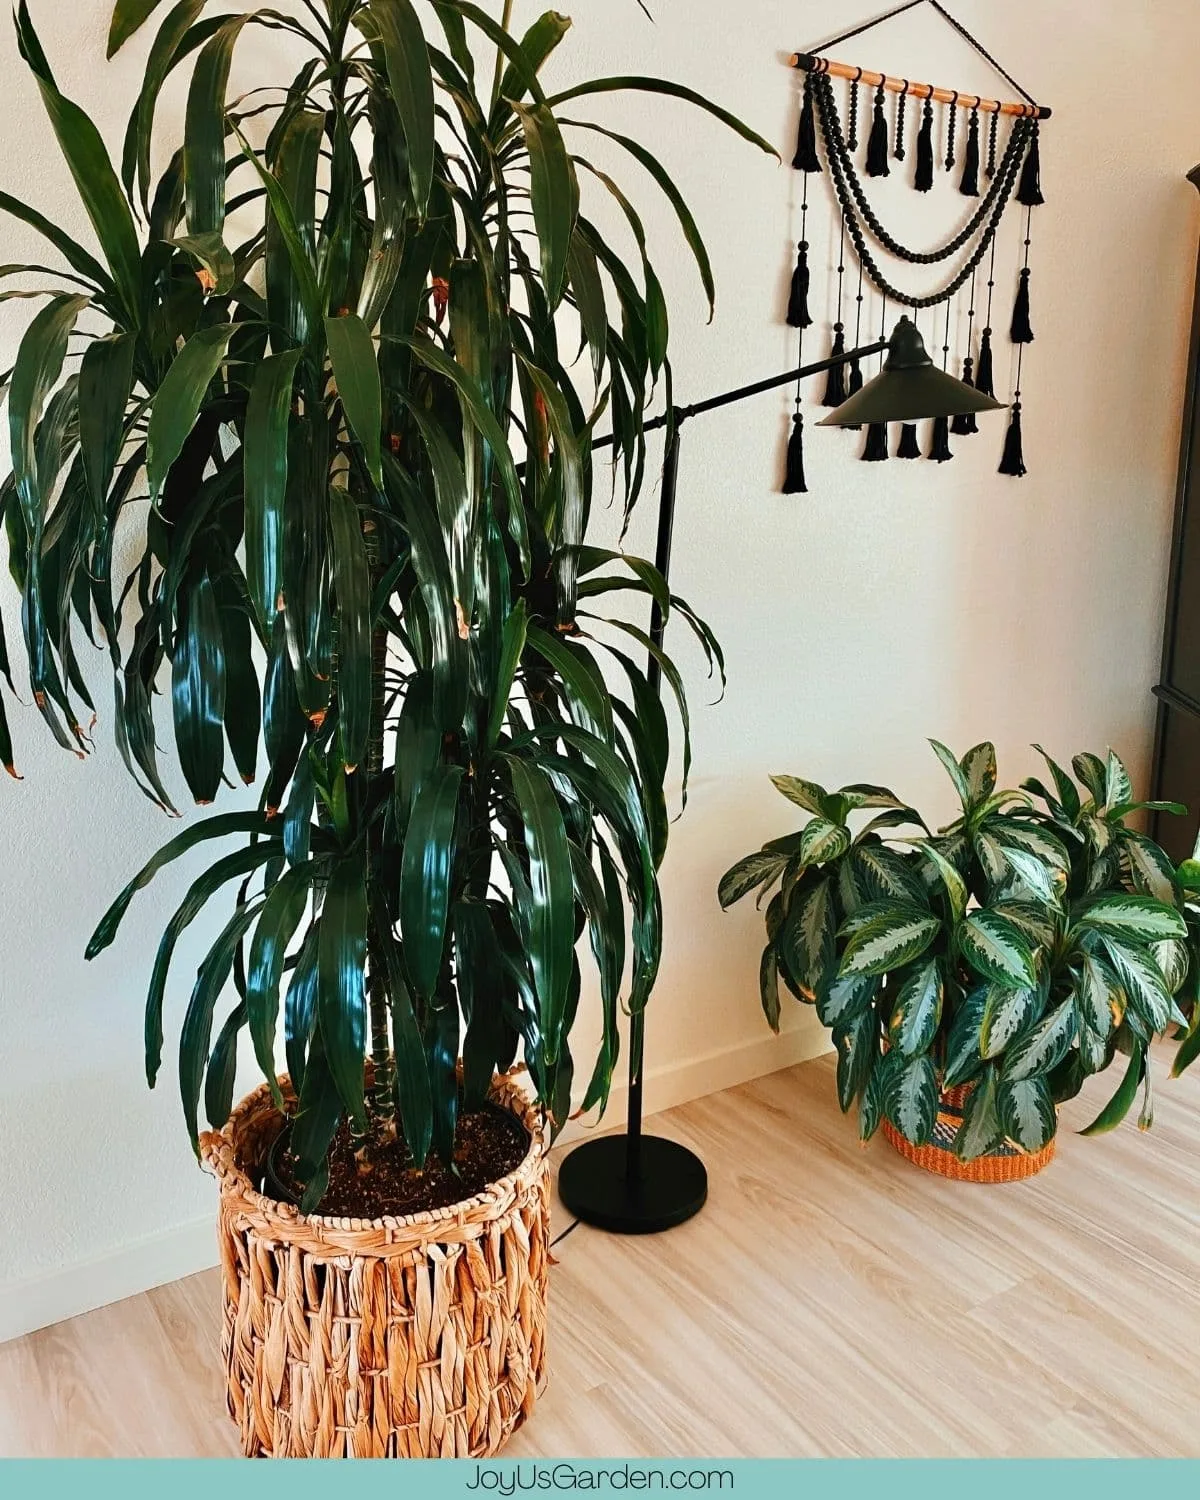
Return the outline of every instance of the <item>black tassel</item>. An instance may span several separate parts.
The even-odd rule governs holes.
[[[931,102],[927,99],[925,103],[922,122],[918,135],[916,153],[916,169],[914,181],[914,188],[920,192],[929,192],[933,185],[934,160],[933,151],[933,114]]]
[[[1019,203],[1028,207],[1041,206],[1044,202],[1040,184],[1040,155],[1038,126],[1034,123],[1029,148],[1025,158],[1016,196]]]
[[[1010,423],[1007,431],[1002,458],[999,467],[999,473],[1016,477],[1023,477],[1027,471],[1024,461],[1023,452],[1020,402],[1015,402],[1012,408]]]
[[[868,425],[866,442],[862,456],[862,461],[871,462],[885,461],[889,458],[887,425],[882,423],[873,423]]]
[[[901,426],[901,436],[896,452],[896,457],[903,459],[919,459],[921,455],[918,440],[916,424],[904,422]]]
[[[976,391],[994,398],[993,359],[990,328],[984,328],[981,338],[978,365],[974,383]]]
[[[787,322],[791,327],[804,328],[811,326],[812,322],[808,307],[808,295],[810,280],[810,272],[808,264],[808,245],[805,240],[798,243],[798,254],[797,263],[792,276],[787,316]]]
[[[963,173],[960,185],[960,192],[965,196],[979,197],[980,142],[978,111],[973,109],[970,118],[968,137],[964,159]]]
[[[886,118],[884,112],[884,91],[881,85],[876,93],[874,107],[874,116],[868,142],[866,165],[866,174],[871,177],[885,177],[890,175],[888,160],[888,134]]]
[[[836,408],[846,400],[845,374],[845,363],[839,363],[829,368],[826,385],[821,404],[826,407]],[[844,355],[845,347],[843,325],[838,323],[834,325],[834,335],[830,352],[830,358],[837,359]]]
[[[852,396],[860,390],[865,382],[859,359],[855,358],[850,362],[847,383],[847,397]],[[859,425],[846,430],[858,431],[862,429]]]
[[[951,460],[953,456],[948,443],[949,429],[948,418],[942,416],[934,420],[932,432],[932,441],[928,457],[932,460],[940,463]]]
[[[1025,344],[1035,341],[1030,322],[1030,294],[1029,289],[1030,269],[1026,267],[1021,270],[1018,290],[1014,305],[1010,335],[1012,343]]]
[[[897,103],[894,148],[894,158],[902,163],[906,158],[905,137],[908,90],[906,86],[899,96]]]
[[[797,171],[819,173],[821,169],[817,147],[811,74],[806,76],[802,106],[800,114],[797,147],[792,165]]]
[[[793,426],[787,449],[786,468],[783,494],[808,493],[804,469],[803,424],[803,415],[797,411],[793,418]]]
[[[975,413],[956,415],[952,420],[950,426],[951,433],[958,436],[972,435],[978,433],[978,428]],[[963,369],[962,380],[965,385],[973,386],[973,360],[968,355],[963,361]]]

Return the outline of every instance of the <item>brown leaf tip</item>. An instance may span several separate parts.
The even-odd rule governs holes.
[[[204,295],[209,295],[216,289],[217,283],[216,276],[205,266],[195,273]]]
[[[4,768],[10,777],[21,782],[24,778],[15,769],[14,764],[5,763]]]

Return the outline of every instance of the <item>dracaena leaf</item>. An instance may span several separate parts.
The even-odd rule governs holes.
[[[343,762],[348,772],[357,768],[365,756],[372,716],[372,636],[370,576],[359,511],[349,490],[337,484],[330,488],[329,506],[334,586],[337,595],[339,723]]]
[[[564,819],[549,779],[535,764],[513,757],[506,758],[524,829],[526,852],[528,857],[531,906],[529,914],[529,956],[542,1013],[545,1064],[556,1062],[563,1039],[564,1021],[574,942],[574,888],[569,845]]]
[[[357,314],[326,318],[326,329],[332,366],[339,396],[351,428],[362,446],[367,469],[377,489],[383,489],[382,460],[382,395],[378,359],[369,330]]]
[[[147,476],[153,498],[157,501],[171,467],[183,451],[185,442],[193,431],[206,393],[224,360],[235,328],[227,323],[207,327],[194,335],[175,358],[154,397],[147,438]]]
[[[318,1020],[329,1067],[344,1108],[358,1121],[364,1120],[364,1055],[367,1037],[367,1010],[365,993],[367,906],[364,863],[358,854],[340,859],[331,872],[322,910],[318,954]]]
[[[197,803],[205,806],[216,798],[223,770],[226,675],[224,640],[215,592],[206,571],[194,583],[181,601],[182,615],[174,649],[172,698],[176,742],[183,774]]]
[[[294,377],[301,352],[295,350],[266,358],[256,371],[246,410],[244,448],[244,480],[246,579],[258,617],[268,637],[273,631],[278,600],[283,581],[284,511],[289,461],[288,428]]]
[[[434,86],[428,50],[418,15],[409,0],[375,0],[367,14],[383,45],[391,91],[399,113],[407,150],[413,207],[417,218],[424,217],[429,198],[434,169]]]
[[[422,998],[432,995],[443,962],[454,845],[454,830],[463,768],[456,766],[439,766],[426,775],[416,793],[404,846],[400,891],[400,922],[406,965],[413,984]]]

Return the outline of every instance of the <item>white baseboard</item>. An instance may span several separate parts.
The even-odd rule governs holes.
[[[829,1050],[828,1032],[817,1026],[804,1026],[781,1036],[765,1035],[731,1050],[715,1051],[693,1059],[647,1068],[644,1092],[646,1114],[657,1113],[722,1090],[728,1089],[808,1060]],[[624,1083],[612,1089],[609,1105],[600,1127],[604,1130],[620,1128],[627,1110],[628,1085]],[[592,1134],[596,1128],[594,1114],[585,1121],[570,1122],[558,1139],[564,1145]]]
[[[0,1343],[158,1287],[216,1265],[217,1259],[215,1208],[213,1213],[141,1239],[104,1254],[0,1286]]]
[[[214,1266],[217,1262],[215,1213],[147,1237],[91,1259],[0,1286],[0,1343],[125,1299]],[[648,1070],[644,1102],[648,1113],[655,1113],[802,1062],[828,1049],[826,1035],[816,1028],[805,1028],[780,1037],[767,1036],[734,1049]],[[624,1118],[628,1088],[623,1085],[613,1091],[603,1127],[617,1129]],[[575,1121],[562,1133],[562,1143],[578,1140],[595,1126]]]

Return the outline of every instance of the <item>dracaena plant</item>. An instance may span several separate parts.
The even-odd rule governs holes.
[[[887,788],[856,785],[832,792],[796,777],[773,777],[779,792],[810,815],[804,826],[739,861],[723,878],[718,895],[725,908],[754,891],[765,900],[767,940],[760,968],[762,1005],[772,1027],[779,1029],[781,983],[799,1000],[814,1005],[837,1046],[837,1092],[844,1112],[857,1106],[861,1136],[869,1139],[885,1117],[916,1146],[931,1140],[942,1090],[970,1084],[956,1150],[965,1159],[985,1154],[1007,1138],[1029,1152],[1043,1148],[1057,1131],[1056,1107],[1122,1053],[1126,1059],[1117,1091],[1085,1134],[1114,1129],[1142,1089],[1141,1125],[1152,1117],[1148,1050],[1153,1038],[1186,1021],[1178,1001],[1196,997],[1198,924],[1178,873],[1161,848],[1127,821],[1146,809],[1183,812],[1177,804],[1134,802],[1127,772],[1118,757],[1076,756],[1073,776],[1047,757],[1055,791],[1032,779],[1014,791],[998,790],[994,747],[981,743],[959,760],[943,745],[932,742],[961,802],[961,817],[936,832]],[[1178,1071],[1195,1055],[1195,1027],[1175,1060]]]
[[[665,169],[641,143],[574,116],[582,100],[627,88],[700,106],[766,150],[765,141],[685,87],[642,77],[593,79],[548,98],[538,75],[571,23],[548,11],[520,38],[467,0],[303,0],[295,10],[211,14],[204,0],[179,0],[160,18],[117,172],[88,116],[60,93],[23,0],[17,34],[102,253],[99,259],[32,207],[0,193],[0,207],[44,234],[62,266],[20,345],[8,392],[14,472],[0,493],[36,705],[61,745],[86,751],[93,703],[76,654],[80,636],[104,642],[114,671],[116,744],[142,790],[173,812],[156,747],[155,695],[167,695],[180,768],[197,804],[214,802],[231,766],[244,783],[264,778],[260,807],[193,822],[137,875],[95,932],[89,956],[111,944],[129,901],[168,863],[198,845],[237,841],[199,876],[162,936],[145,1013],[149,1080],[161,1066],[164,989],[177,940],[211,898],[238,896],[200,970],[183,1022],[178,1068],[188,1129],[227,1117],[242,1030],[273,1087],[279,1031],[299,1103],[291,1145],[314,1204],[334,1130],[348,1117],[362,1159],[401,1132],[417,1165],[434,1149],[452,1161],[462,1073],[469,1103],[522,1053],[542,1105],[561,1124],[572,1094],[571,1030],[582,983],[575,945],[586,928],[600,972],[605,1024],[585,1103],[605,1102],[616,1057],[618,1009],[644,1006],[658,970],[662,929],[657,873],[667,838],[668,724],[641,664],[650,649],[683,702],[678,672],[636,624],[603,618],[605,601],[634,592],[687,623],[719,663],[712,633],[646,561],[586,546],[597,422],[612,426],[612,480],[628,512],[647,475],[646,404],[670,383],[667,311],[638,213],[616,182],[577,150],[597,134],[634,159],[673,208],[711,300],[712,272],[692,214]],[[286,33],[307,57],[295,76],[229,100],[227,79],[238,40],[257,27]],[[176,69],[190,69],[183,137],[155,181],[151,145],[160,90]],[[584,177],[627,223],[637,255],[628,265],[580,203]],[[161,7],[155,0],[119,0],[112,17],[111,55]],[[0,751],[13,760],[1,704]]]

